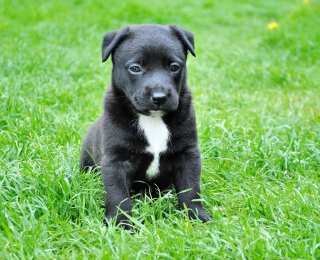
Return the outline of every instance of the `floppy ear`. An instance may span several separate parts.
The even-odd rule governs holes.
[[[194,38],[192,33],[179,27],[175,25],[169,25],[169,27],[174,33],[182,43],[186,49],[190,51],[190,52],[195,58],[196,54],[195,56]]]
[[[103,38],[102,47],[102,62],[104,62],[108,59],[110,55],[114,50],[117,45],[128,35],[129,31],[129,27],[125,27],[119,30],[106,33]]]

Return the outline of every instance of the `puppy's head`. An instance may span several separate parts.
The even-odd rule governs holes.
[[[186,68],[187,50],[195,57],[193,34],[174,25],[167,26],[157,25],[136,25],[122,28],[122,29],[105,34],[102,46],[102,62],[106,61],[111,54],[113,63],[112,80],[113,86],[121,90],[139,114],[151,115],[156,111],[161,114],[176,110],[179,103],[179,95],[186,82]]]

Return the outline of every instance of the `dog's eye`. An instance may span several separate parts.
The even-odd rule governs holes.
[[[138,73],[142,72],[142,68],[141,70],[140,66],[135,65],[133,66],[132,66],[129,68],[130,72],[134,73]]]
[[[173,72],[178,72],[180,70],[180,66],[176,64],[172,64],[170,67],[170,70]]]

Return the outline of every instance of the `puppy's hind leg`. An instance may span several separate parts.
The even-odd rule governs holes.
[[[91,167],[92,168],[96,165],[94,161],[92,153],[87,147],[83,147],[81,152],[80,163],[80,170],[84,171],[88,171]]]
[[[101,157],[100,146],[101,139],[100,135],[99,126],[100,126],[99,121],[96,121],[91,127],[84,139],[83,142],[80,160],[80,169],[86,171],[87,171],[91,168],[98,166],[99,162],[99,157]]]

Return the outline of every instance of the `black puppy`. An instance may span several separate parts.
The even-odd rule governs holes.
[[[157,25],[138,25],[125,27],[117,31],[107,33],[103,38],[102,51],[102,62],[106,61],[111,54],[113,65],[111,85],[105,96],[103,115],[93,124],[84,140],[80,164],[83,169],[90,167],[101,166],[103,181],[106,193],[106,220],[117,217],[117,223],[125,223],[129,220],[121,211],[130,213],[132,207],[130,196],[131,191],[141,188],[141,183],[146,183],[151,187],[163,189],[173,184],[178,195],[180,209],[187,208],[190,219],[197,217],[203,221],[209,220],[210,216],[204,209],[199,201],[201,165],[197,136],[194,108],[191,102],[191,95],[187,86],[186,77],[187,71],[186,66],[187,50],[195,57],[193,34],[174,25],[167,26]]]

